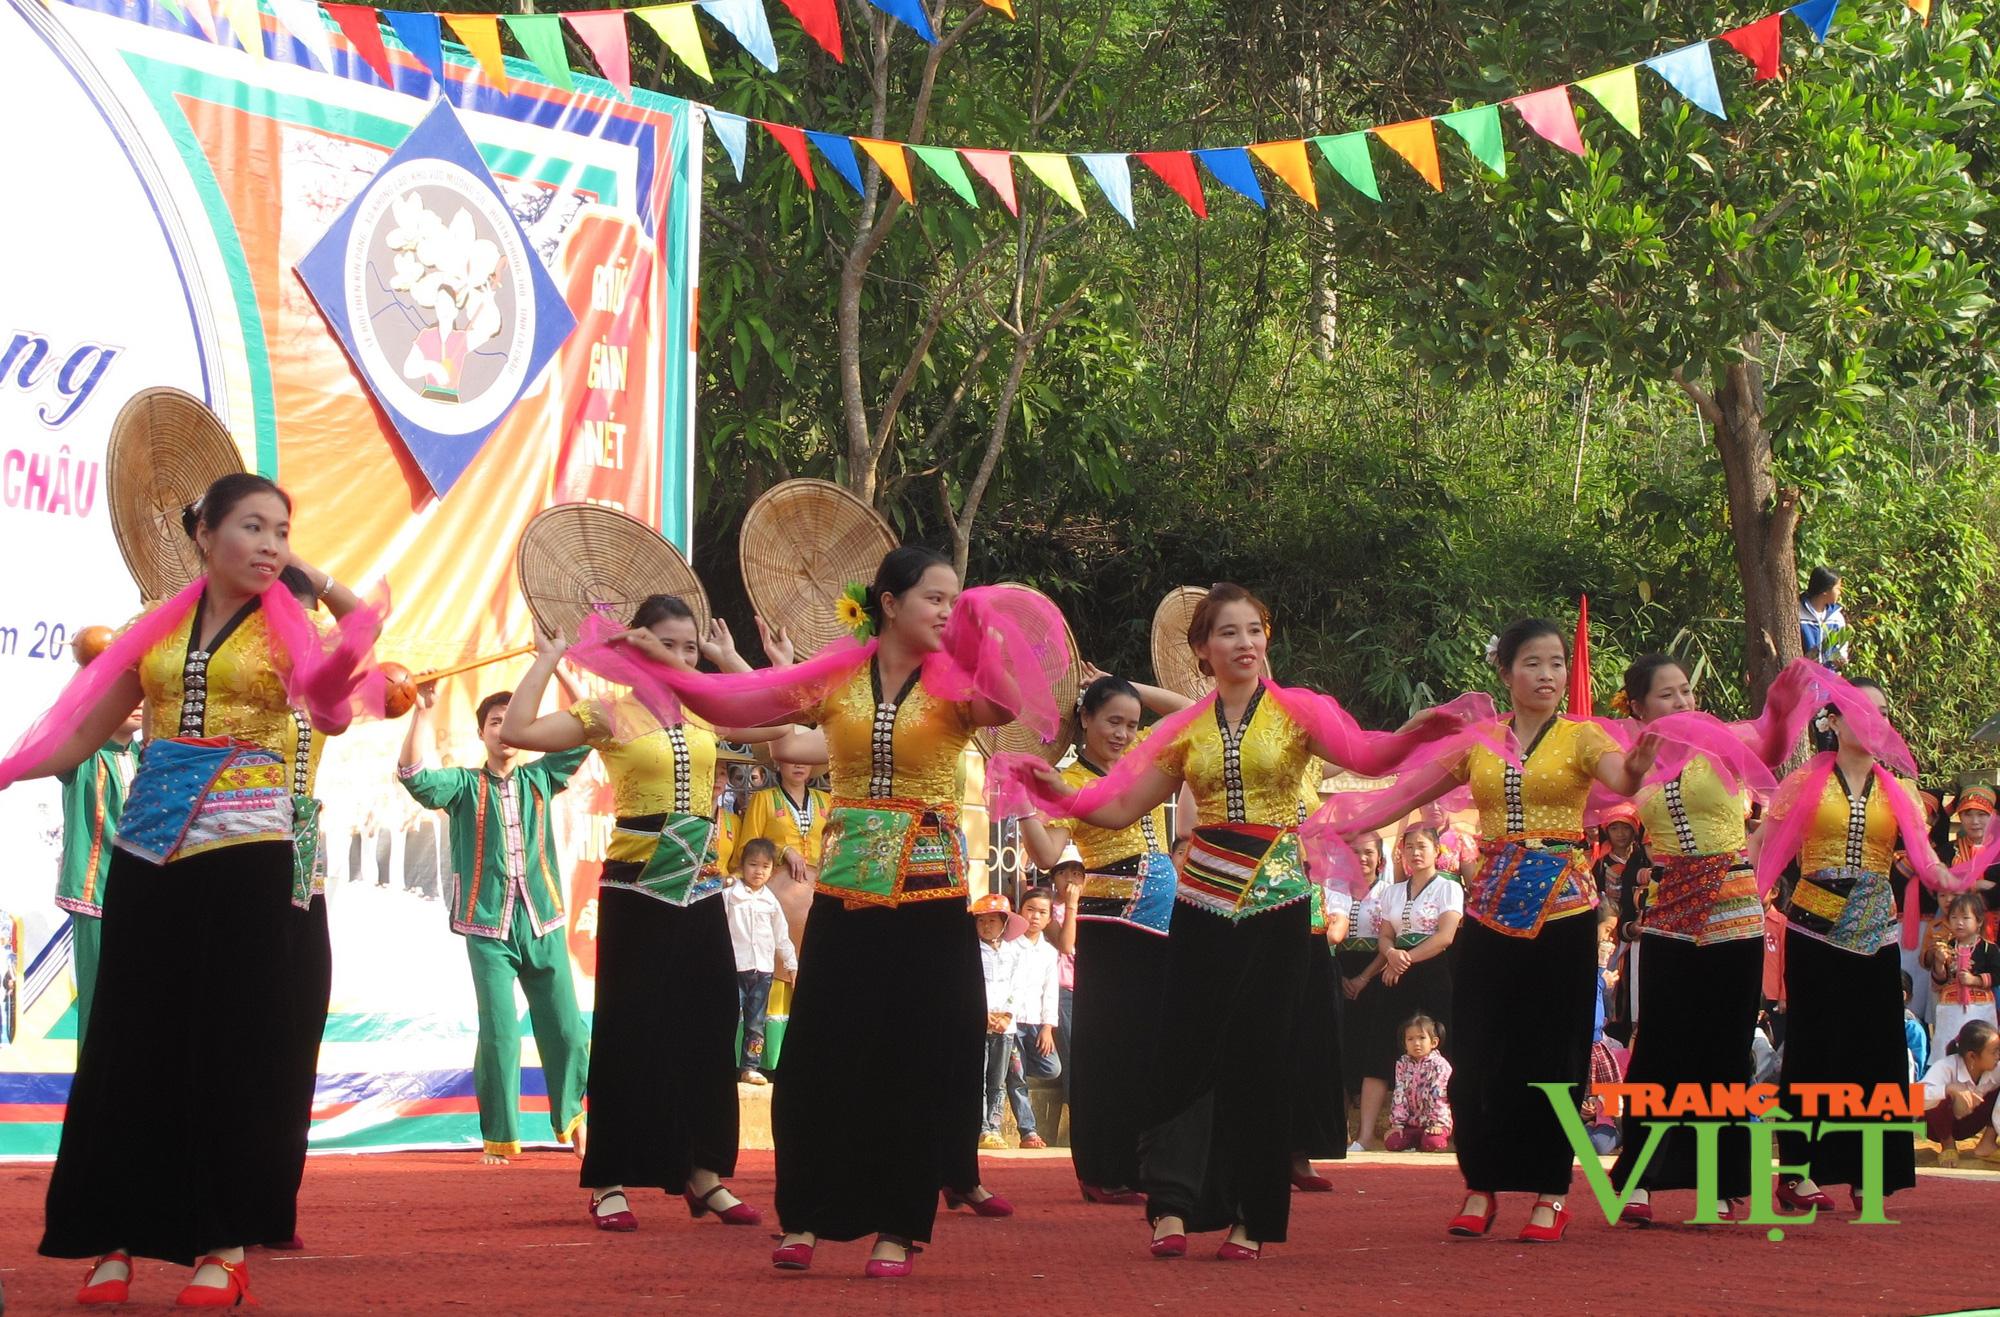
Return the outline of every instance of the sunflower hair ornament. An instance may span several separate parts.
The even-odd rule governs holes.
[[[1621,717],[1630,717],[1632,712],[1630,698],[1627,692],[1621,689],[1614,694],[1610,701],[1610,708]]]
[[[866,641],[874,635],[874,622],[867,609],[867,586],[858,582],[849,582],[833,604],[836,620],[858,640]]]

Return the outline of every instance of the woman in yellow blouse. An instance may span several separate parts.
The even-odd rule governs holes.
[[[1296,829],[1320,803],[1305,783],[1312,759],[1338,760],[1293,719],[1264,685],[1270,616],[1264,605],[1241,586],[1224,583],[1210,591],[1191,619],[1187,641],[1217,685],[1211,716],[1199,716],[1111,801],[1077,818],[1083,824],[1112,831],[1130,826],[1186,784],[1194,796],[1198,824],[1181,870],[1168,940],[1168,967],[1145,1132],[1141,1136],[1140,1188],[1147,1194],[1155,1257],[1184,1256],[1187,1231],[1228,1230],[1217,1256],[1229,1260],[1256,1258],[1263,1244],[1286,1239],[1294,1148],[1292,1125],[1269,1105],[1292,1088],[1291,1061],[1312,955],[1328,955],[1324,942],[1310,938],[1310,890]],[[1074,795],[1075,788],[1049,773],[1042,785],[1058,795]]]
[[[1628,755],[1596,724],[1558,716],[1568,681],[1568,651],[1561,630],[1545,620],[1514,622],[1497,638],[1494,659],[1510,699],[1509,734],[1523,764],[1519,769],[1481,745],[1452,768],[1430,768],[1380,793],[1383,801],[1346,825],[1351,835],[1373,831],[1462,783],[1470,785],[1479,813],[1483,863],[1467,884],[1453,972],[1454,1055],[1449,1095],[1456,1120],[1453,1140],[1469,1194],[1448,1229],[1458,1235],[1483,1235],[1491,1228],[1500,1192],[1532,1192],[1538,1197],[1520,1237],[1524,1242],[1557,1242],[1571,1217],[1563,1202],[1570,1186],[1574,1154],[1551,1105],[1534,1083],[1587,1084],[1596,992],[1596,899],[1583,842],[1583,813],[1593,783],[1626,797],[1639,789],[1657,754],[1656,740],[1643,735]]]
[[[782,1269],[810,1267],[818,1240],[877,1237],[864,1274],[882,1278],[909,1275],[915,1245],[931,1238],[940,1193],[985,1215],[1006,1215],[1012,1208],[978,1184],[977,1143],[982,1111],[982,1052],[986,1013],[979,947],[968,904],[966,843],[959,820],[959,762],[977,727],[1008,723],[1013,714],[985,700],[951,701],[933,695],[922,680],[924,659],[938,650],[961,586],[950,564],[929,550],[905,545],[886,555],[868,592],[867,612],[880,641],[874,658],[806,714],[819,727],[773,746],[779,758],[830,762],[833,787],[814,902],[777,1075],[772,1115],[777,1159],[777,1208],[785,1234],[771,1260]],[[863,1110],[877,1118],[860,1123],[841,1114]]]
[[[599,881],[596,987],[587,1091],[590,1123],[579,1180],[591,1192],[590,1217],[601,1230],[628,1231],[638,1228],[624,1191],[636,1185],[682,1194],[693,1217],[714,1213],[727,1225],[757,1225],[762,1214],[736,1197],[722,1181],[734,1172],[738,1141],[735,1035],[739,1006],[732,946],[720,894],[714,788],[718,735],[733,741],[771,741],[790,728],[714,729],[692,718],[665,727],[632,696],[578,701],[562,712],[535,716],[566,643],[545,634],[538,638],[536,661],[514,694],[499,735],[510,746],[550,753],[590,745],[603,761],[612,784],[617,818]],[[724,666],[743,666],[729,647],[699,640],[692,610],[675,596],[653,595],[641,603],[623,640],[660,663],[692,672],[700,656]]]
[[[737,848],[759,836],[771,842],[778,851],[785,880],[769,887],[784,911],[795,953],[801,948],[820,862],[830,800],[829,792],[810,786],[812,778],[825,768],[821,764],[776,760],[778,783],[754,794],[744,809],[737,833]]]
[[[135,1254],[197,1267],[180,1306],[229,1306],[248,1298],[243,1245],[292,1239],[311,1097],[298,1083],[301,1002],[293,985],[314,972],[303,965],[295,882],[294,755],[311,733],[345,731],[346,716],[322,715],[304,730],[295,722],[285,683],[291,657],[267,623],[290,555],[290,500],[271,481],[242,473],[219,479],[183,517],[207,570],[189,614],[123,673],[61,750],[36,770],[47,775],[78,763],[144,698],[147,752],[132,785],[105,888],[102,959],[91,1024],[71,1086],[60,1151],[49,1186],[43,1255],[100,1258],[78,1302],[126,1302]],[[317,572],[311,577],[321,598],[337,589]]]

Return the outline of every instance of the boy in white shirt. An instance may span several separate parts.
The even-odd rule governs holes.
[[[723,897],[736,963],[742,1026],[741,1082],[762,1086],[768,1082],[762,1064],[770,988],[775,976],[789,982],[796,976],[797,962],[783,909],[774,894],[767,890],[778,857],[774,844],[765,838],[753,838],[745,844],[739,856],[740,880],[724,888]]]
[[[986,988],[987,1014],[984,1117],[979,1145],[982,1150],[1002,1149],[1006,1146],[1000,1132],[1002,1105],[1013,1060],[1015,993],[1018,962],[1018,940],[1027,929],[1027,921],[1012,911],[1010,902],[1004,894],[992,893],[976,899],[971,908],[981,946],[981,957]]]
[[[1014,1063],[1009,1069],[1008,1094],[1020,1132],[1020,1147],[1037,1150],[1048,1146],[1037,1130],[1027,1088],[1028,1078],[1057,1078],[1062,1072],[1055,1039],[1060,987],[1060,956],[1052,942],[1043,935],[1053,916],[1053,896],[1047,889],[1036,888],[1023,898],[1021,913],[1027,928],[1019,942],[1014,995]]]

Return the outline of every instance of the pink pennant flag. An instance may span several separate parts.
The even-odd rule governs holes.
[[[1580,156],[1586,152],[1566,85],[1559,85],[1515,98],[1511,101],[1524,120],[1536,133],[1558,146]]]
[[[802,176],[809,190],[816,190],[816,181],[803,130],[796,127],[763,121],[758,121],[783,147]]]
[[[1010,214],[1019,215],[1013,176],[1011,172],[1012,153],[1004,150],[982,150],[961,148],[960,153],[977,174],[990,184]]]
[[[567,11],[563,16],[589,50],[603,75],[629,101],[631,91],[630,58],[624,10]]]
[[[1136,157],[1182,198],[1199,218],[1207,218],[1205,199],[1192,154],[1183,151],[1134,152]]]

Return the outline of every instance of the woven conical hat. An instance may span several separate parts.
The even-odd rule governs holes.
[[[698,635],[706,631],[711,615],[706,593],[695,573],[676,548],[651,527],[626,514],[601,505],[575,503],[552,506],[537,514],[522,532],[517,552],[517,571],[523,596],[539,626],[574,641],[583,618],[600,605],[623,624],[649,594],[678,595],[694,612]]]
[[[1063,711],[1061,724],[1053,741],[1045,744],[1033,730],[1017,722],[980,730],[974,737],[980,749],[989,757],[1000,752],[1016,752],[1036,755],[1053,764],[1063,758],[1078,734],[1076,711],[1084,666],[1073,633],[1065,617],[1064,630],[1072,660],[1069,669],[1053,684],[1052,693],[1057,708]],[[1052,609],[1055,605],[1030,587],[1014,583],[1002,583],[997,588],[1026,591],[1043,599]]]
[[[898,545],[893,531],[868,504],[841,486],[821,480],[797,479],[777,484],[756,501],[744,518],[739,537],[739,557],[745,587],[755,609],[768,623],[785,627],[802,660],[848,632],[836,618],[835,603],[851,582],[871,583],[881,559]]]
[[[1162,687],[1193,699],[1206,694],[1213,686],[1212,679],[1202,674],[1187,641],[1188,627],[1196,608],[1209,592],[1203,587],[1183,586],[1168,594],[1156,610],[1152,625],[1151,646],[1156,682]]]
[[[145,599],[160,600],[174,595],[203,571],[199,554],[182,526],[182,509],[198,500],[214,480],[245,469],[237,446],[223,423],[198,399],[175,388],[156,387],[140,391],[125,404],[113,423],[106,456],[106,493],[115,537],[128,568]]]

